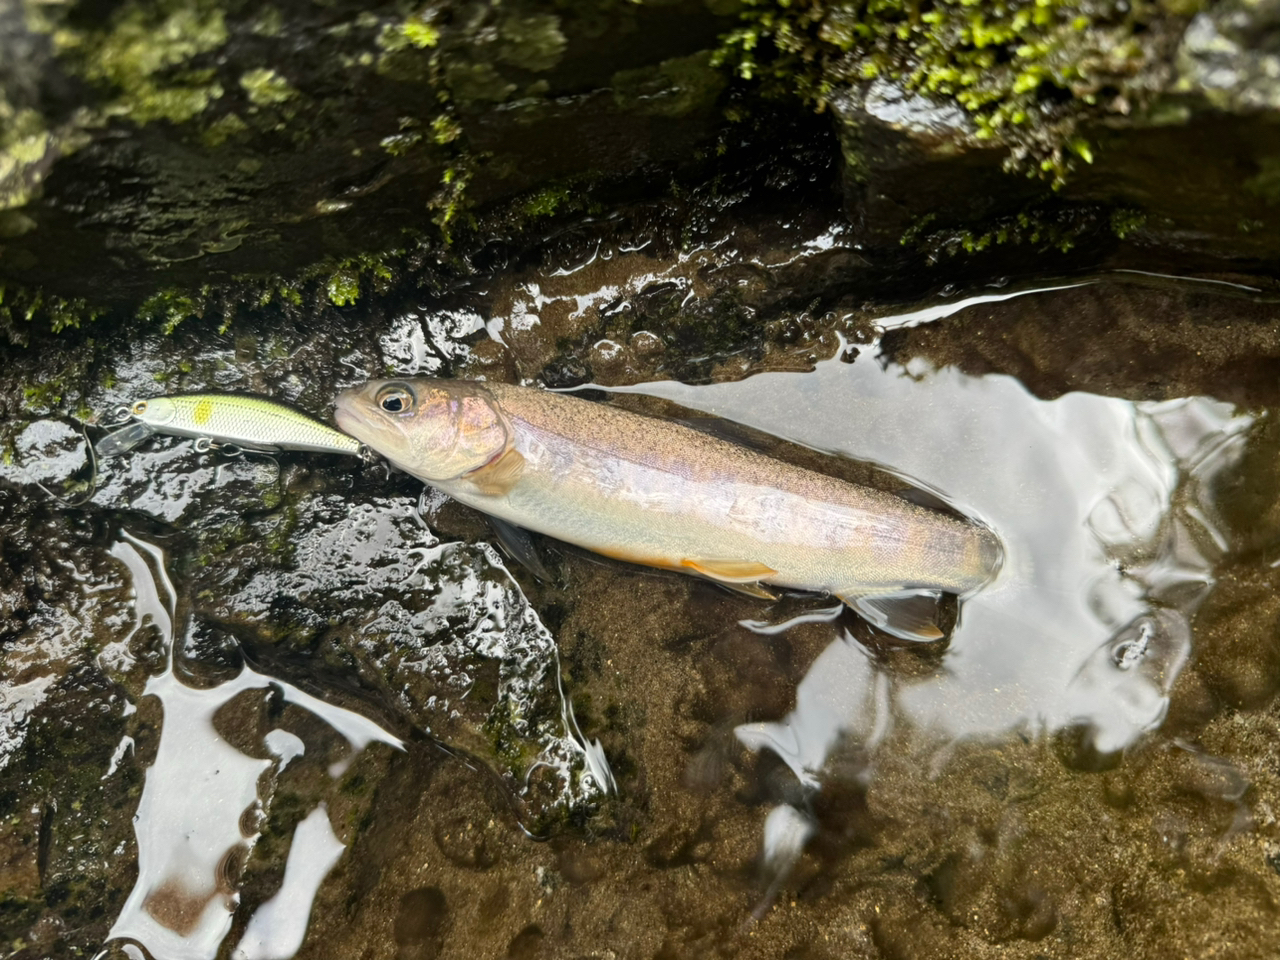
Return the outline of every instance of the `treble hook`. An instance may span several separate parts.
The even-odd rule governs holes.
[[[195,440],[193,447],[199,453],[214,452],[229,459],[244,458],[251,454],[261,457],[271,463],[274,468],[275,473],[272,483],[278,483],[282,476],[282,469],[276,457],[266,451],[242,447],[237,444],[229,442],[218,442],[209,437],[200,437]]]
[[[65,507],[74,509],[82,506],[89,502],[96,492],[96,487],[98,472],[97,456],[93,445],[89,439],[87,429],[81,423],[81,431],[88,453],[90,468],[90,475],[85,493],[80,497],[73,500],[54,493],[39,480],[33,482],[48,496]]]

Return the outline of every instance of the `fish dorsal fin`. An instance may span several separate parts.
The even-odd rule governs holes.
[[[680,561],[680,566],[713,580],[727,584],[749,584],[776,575],[777,571],[760,562],[721,559],[699,558],[685,558]]]
[[[512,558],[529,570],[536,577],[549,583],[553,578],[540,559],[531,537],[526,530],[493,516],[488,516],[489,521],[500,544]]]
[[[519,478],[525,466],[525,459],[516,449],[509,449],[494,460],[466,474],[465,477],[473,483],[481,493],[491,495],[501,495],[509,492]]]
[[[910,594],[865,597],[851,596],[841,596],[842,600],[875,627],[900,639],[918,642],[930,642],[942,639],[945,635],[937,624],[940,593],[929,591]]]

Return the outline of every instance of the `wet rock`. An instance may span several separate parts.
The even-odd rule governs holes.
[[[282,641],[296,649],[330,649],[391,701],[416,727],[496,767],[536,819],[561,806],[590,801],[600,789],[585,770],[582,749],[564,724],[553,640],[491,547],[437,543],[414,512],[413,500],[351,502],[342,496],[317,497],[299,506],[290,534],[290,556],[270,566],[253,566],[248,559],[257,547],[245,546],[210,564],[201,579],[222,584],[207,597],[211,615],[243,635],[247,629],[259,632],[259,653],[287,674],[292,668],[285,648],[271,649]],[[369,612],[353,620],[351,610],[364,608]],[[527,781],[526,776],[534,767],[543,772]]]
[[[266,278],[322,263],[334,302],[346,303],[359,285],[357,255],[386,249],[403,226],[440,251],[463,206],[503,201],[515,220],[548,216],[570,200],[568,184],[634,176],[635,170],[678,167],[711,142],[724,75],[709,65],[710,49],[728,20],[690,2],[656,8],[601,8],[577,17],[550,5],[445,4],[410,12],[393,5],[342,5],[321,11],[305,3],[242,11],[207,3],[179,7],[143,0],[90,11],[59,6],[26,20],[15,6],[0,31],[0,226],[6,278],[55,290],[61,297],[138,302],[158,291],[148,271],[164,265],[167,281],[190,290],[152,306],[181,320],[201,284],[251,274]],[[90,265],[111,262],[109,292]],[[68,261],[66,240],[75,235],[79,252]],[[512,196],[544,188],[511,204]]]
[[[409,892],[401,897],[396,916],[393,936],[400,949],[397,955],[403,958],[421,958],[425,960],[439,955],[448,920],[448,908],[446,899],[442,891],[435,887],[423,887]]]
[[[1204,394],[1248,406],[1280,403],[1280,339],[1269,298],[1250,298],[1245,291],[1219,291],[1207,285],[1172,285],[1107,277],[1074,288],[970,306],[937,323],[889,331],[884,340],[885,353],[903,363],[920,356],[938,367],[953,365],[971,374],[1005,373],[1013,376],[1039,397],[1052,398],[1075,389],[1132,399],[1164,399]]]
[[[1268,40],[1280,21],[1280,8],[1273,2],[1251,3],[1227,2],[1197,14],[1188,26],[1178,49],[1176,90],[1198,94],[1220,109],[1247,114],[1280,108],[1280,58]]]
[[[1197,655],[1197,674],[1216,697],[1230,706],[1241,709],[1257,709],[1269,703],[1280,689],[1280,651],[1265,638],[1280,626],[1280,604],[1275,591],[1275,578],[1240,568],[1224,570],[1218,586],[1196,617]]]
[[[545,935],[540,927],[536,925],[530,925],[514,937],[508,946],[506,956],[512,960],[532,960],[543,955],[542,945]]]
[[[1102,700],[1114,671],[1140,677],[1127,729],[1148,728],[1169,696],[1170,721],[1116,753],[1104,774],[1065,764],[1041,721],[954,742],[866,699],[859,681],[875,671],[888,698],[913,696],[962,660],[869,648],[847,613],[766,632],[824,601],[789,596],[772,605],[687,578],[628,567],[542,541],[551,583],[505,569],[478,514],[428,497],[418,520],[419,484],[350,462],[284,455],[279,465],[196,457],[182,441],[161,440],[105,467],[98,497],[78,509],[37,498],[22,476],[0,475],[0,654],[5,668],[0,713],[15,744],[0,772],[0,878],[18,892],[0,915],[5,940],[24,938],[31,956],[97,952],[137,862],[131,823],[170,716],[142,689],[167,666],[156,601],[138,584],[166,569],[180,592],[176,652],[187,692],[216,691],[247,668],[262,680],[213,711],[209,736],[270,771],[255,783],[256,802],[227,818],[236,840],[217,869],[219,891],[240,890],[228,952],[282,888],[297,832],[322,803],[342,855],[320,889],[300,956],[689,956],[1004,956],[1205,953],[1224,943],[1272,943],[1279,878],[1267,860],[1280,839],[1276,701],[1266,681],[1275,644],[1268,609],[1273,445],[1262,417],[1239,472],[1168,488],[1178,511],[1205,510],[1199,534],[1222,529],[1226,546],[1178,540],[1125,489],[1111,490],[1079,517],[1104,551],[1164,604],[1198,604],[1188,665],[1170,691],[1178,646],[1142,645],[1140,623],[1124,612],[1080,676]],[[349,334],[332,318],[313,330],[275,303],[240,321],[229,339],[204,327],[105,350],[117,383],[82,370],[74,380],[99,413],[141,392],[218,387],[284,395],[321,414],[338,387],[383,371],[453,374],[479,368],[507,378],[731,377],[805,368],[871,330],[866,267],[842,237],[779,214],[771,233],[758,217],[738,236],[720,219],[706,249],[601,247],[598,269],[576,234],[543,263],[504,264],[446,291],[371,308]],[[1203,388],[1249,402],[1270,396],[1266,305],[1158,289],[1136,298],[1110,287],[1094,299],[1030,298],[1024,309],[899,333],[893,354],[1016,372],[1045,395],[1084,388],[1150,397]],[[773,724],[778,745],[802,676],[825,677],[824,704],[859,716],[805,783],[772,749],[750,754],[733,733],[743,724]],[[393,729],[406,744],[362,751],[297,701],[302,692]],[[571,57],[570,30],[540,19],[532,51],[493,45],[497,75]],[[735,440],[841,476],[895,488],[885,472],[738,430]],[[586,796],[585,746],[598,738],[619,792],[557,807],[567,784]],[[82,447],[69,421],[28,411],[19,422],[61,425],[32,450],[68,464]],[[770,809],[797,829],[761,877]],[[660,69],[626,88],[662,109],[673,100]],[[536,766],[573,725],[581,730],[567,766]],[[820,657],[834,637],[862,672],[842,673]],[[264,104],[287,93],[272,77],[253,76],[249,87]],[[178,926],[190,903],[162,895],[153,905]],[[547,314],[520,330],[508,322],[541,298]],[[847,409],[812,413],[829,438]],[[673,412],[655,400],[613,399],[659,416]],[[1190,443],[1177,456],[1201,464],[1216,450]],[[876,359],[865,350],[854,366],[826,365],[846,379]],[[0,384],[4,403],[22,404],[17,382]],[[533,843],[520,827],[549,832],[550,843]],[[1020,696],[1001,681],[992,703]],[[240,841],[262,832],[246,857]]]

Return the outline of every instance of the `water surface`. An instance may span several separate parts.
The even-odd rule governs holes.
[[[765,342],[677,354],[678,333],[645,327],[674,300],[692,313],[740,282],[735,265],[761,276],[839,247],[836,233],[787,256],[751,257],[726,245],[667,261],[635,249],[599,250],[567,267],[498,280],[469,306],[388,315],[335,360],[302,334],[246,360],[242,344],[206,346],[190,386],[271,389],[306,406],[387,366],[405,373],[542,370],[547,383],[592,380],[613,402],[687,419],[709,414],[742,427],[699,423],[815,469],[929,495],[995,529],[1007,551],[997,580],[961,604],[947,640],[918,646],[887,638],[824,597],[789,595],[774,603],[729,594],[703,581],[619,564],[538,538],[550,582],[502,557],[482,517],[377,469],[309,456],[224,461],[167,438],[102,464],[96,493],[82,506],[49,500],[39,490],[85,474],[85,443],[70,418],[34,418],[17,432],[1,478],[23,507],[4,527],[11,589],[0,701],[0,771],[9,813],[9,927],[24,938],[15,956],[245,957],[706,956],[1103,956],[1236,942],[1247,958],[1278,928],[1280,775],[1274,759],[1275,563],[1278,440],[1268,408],[1206,395],[1136,399],[1078,391],[1036,396],[1023,378],[944,361],[949,326],[1007,308],[1012,329],[1080,291],[1074,281],[1032,293],[979,291],[975,302],[780,315]],[[148,390],[168,345],[142,343],[99,397],[103,410]],[[564,338],[587,374],[570,378]]]

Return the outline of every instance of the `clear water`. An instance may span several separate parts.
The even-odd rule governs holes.
[[[1164,882],[1179,871],[1201,877],[1235,923],[1244,889],[1268,891],[1258,915],[1275,924],[1262,756],[1221,731],[1221,709],[1193,707],[1205,678],[1198,619],[1224,573],[1267,577],[1267,556],[1243,550],[1222,501],[1264,436],[1270,413],[1199,396],[1144,403],[1080,392],[1040,400],[1013,377],[878,360],[874,337],[827,327],[812,338],[815,362],[776,363],[737,380],[732,354],[702,386],[644,376],[645,331],[591,340],[599,389],[670,401],[808,449],[811,466],[852,458],[908,480],[996,530],[1007,548],[999,579],[963,603],[950,639],[924,650],[886,641],[825,598],[789,598],[774,604],[723,594],[707,584],[601,561],[542,542],[559,582],[544,585],[502,559],[477,519],[399,479],[345,463],[218,461],[167,439],[107,464],[88,507],[51,507],[45,525],[68,543],[66,584],[31,615],[24,639],[5,648],[0,697],[0,778],[17,767],[42,715],[58,716],[68,669],[106,679],[92,773],[130,814],[130,827],[66,842],[69,858],[102,859],[107,915],[98,919],[104,953],[164,958],[363,956],[841,956],[1013,949],[1013,955],[1104,955],[1138,916],[1200,916],[1203,890],[1158,891],[1136,905],[1121,866],[1105,867],[1106,835]],[[562,331],[659,282],[692,297],[709,262],[647,263],[633,250],[588,262],[485,294],[505,309],[396,316],[345,359],[330,388],[358,381],[383,365],[433,373],[485,340],[546,363]],[[82,469],[85,444],[68,422],[47,418],[25,427],[2,479],[27,492]],[[945,303],[877,321],[879,330],[939,320],[960,307]],[[129,398],[154,364],[142,358],[126,384],[102,391],[102,409]],[[206,385],[240,388],[231,347],[208,353],[222,373]],[[1175,734],[1163,731],[1180,690],[1185,708]],[[73,870],[54,848],[41,873]],[[1036,878],[1037,864],[1060,863],[1061,879]],[[75,939],[65,926],[48,940],[62,950]],[[1269,651],[1276,641],[1263,630],[1247,642]]]

